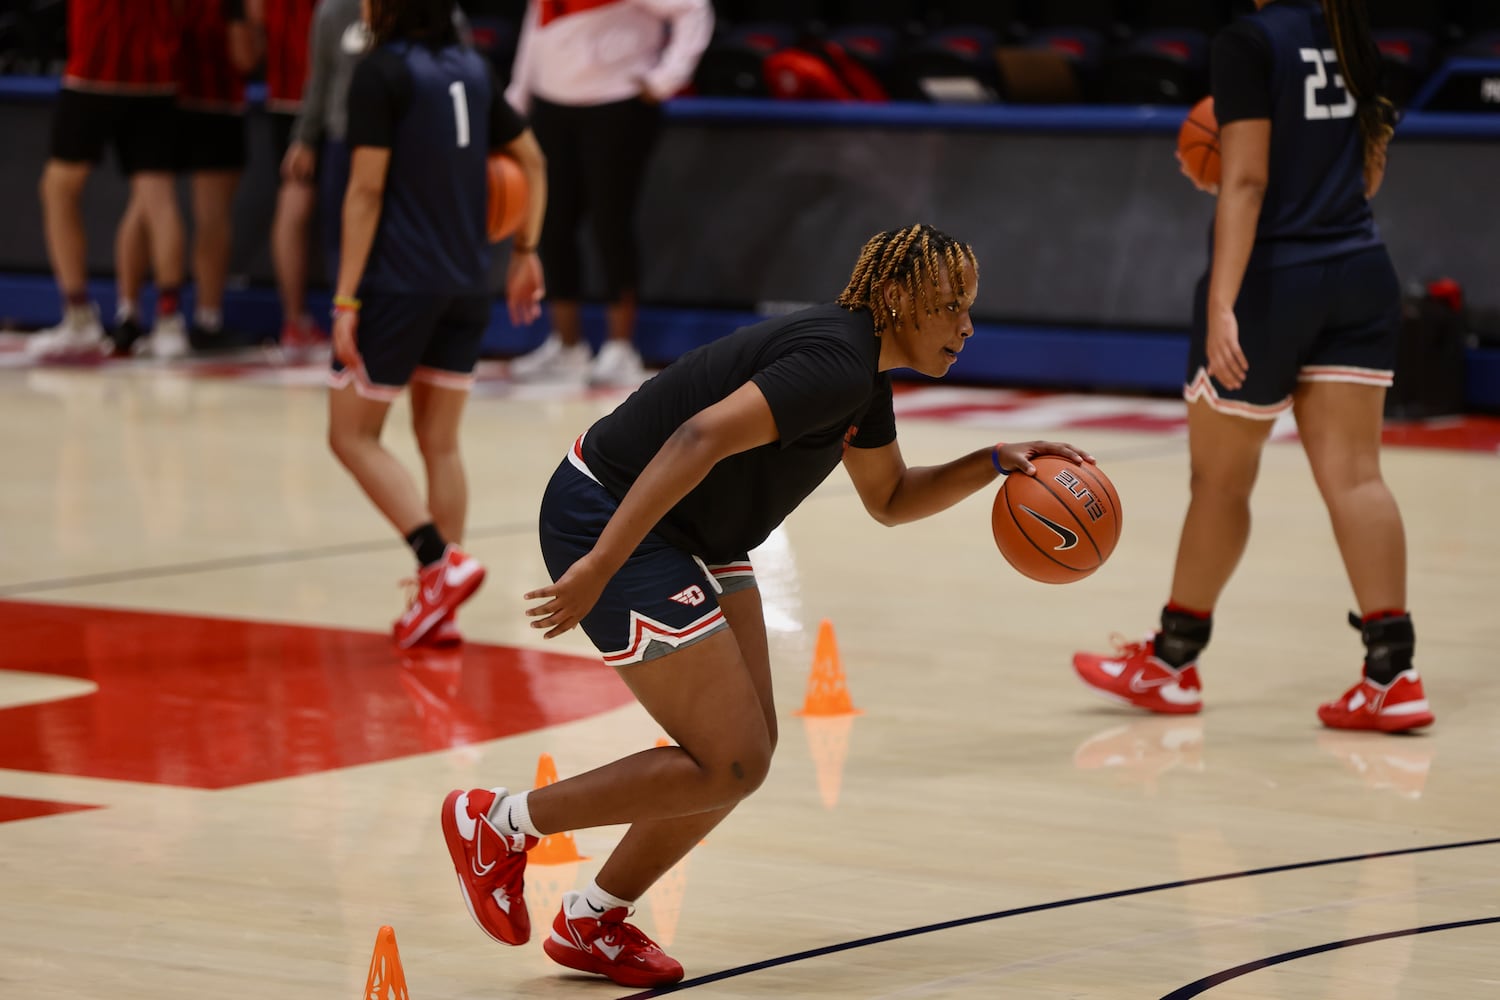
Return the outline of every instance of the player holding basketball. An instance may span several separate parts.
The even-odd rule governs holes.
[[[1327,727],[1398,732],[1428,725],[1434,720],[1413,661],[1414,629],[1407,608],[1404,529],[1397,505],[1381,476],[1379,461],[1383,401],[1393,377],[1400,314],[1398,279],[1372,218],[1369,201],[1381,184],[1395,114],[1377,90],[1379,59],[1359,0],[1257,0],[1257,12],[1222,32],[1213,48],[1213,97],[1221,131],[1222,173],[1209,273],[1198,287],[1188,381],[1191,500],[1183,525],[1170,596],[1154,636],[1109,655],[1076,654],[1073,665],[1086,683],[1111,697],[1160,713],[1195,713],[1201,706],[1197,659],[1211,637],[1213,610],[1245,548],[1250,528],[1250,499],[1262,450],[1276,417],[1290,408],[1333,527],[1360,611],[1351,617],[1366,647],[1363,677],[1340,698],[1318,708]]]
[[[1034,473],[1031,457],[1054,453],[1076,462],[1092,460],[1069,445],[1046,442],[994,446],[934,467],[907,468],[897,441],[889,370],[904,366],[935,378],[945,376],[974,330],[969,314],[977,292],[977,265],[971,248],[926,225],[875,235],[865,246],[839,300],[745,328],[685,354],[580,437],[549,482],[540,507],[541,547],[554,584],[531,592],[533,625],[551,639],[579,625],[677,745],[647,750],[534,791],[509,794],[502,788],[451,792],[443,805],[442,826],[470,913],[490,937],[511,945],[528,941],[531,926],[522,895],[526,850],[545,834],[627,822],[631,827],[586,891],[567,894],[543,949],[558,963],[630,986],[655,986],[680,980],[683,968],[625,919],[635,901],[764,780],[778,738],[762,603],[748,554],[842,462],[869,513],[883,525],[899,524],[936,514],[995,481],[999,469]]]
[[[332,450],[377,507],[406,538],[419,562],[418,585],[410,605],[394,626],[394,639],[403,649],[422,643],[452,644],[461,641],[452,615],[484,580],[481,564],[459,548],[467,514],[467,484],[459,448],[459,425],[490,314],[486,225],[488,194],[487,156],[501,149],[518,159],[527,177],[530,203],[519,239],[534,249],[544,215],[545,163],[530,131],[504,101],[485,58],[460,42],[452,21],[454,0],[366,0],[365,14],[377,46],[357,67],[347,99],[351,171],[343,209],[343,250],[335,297],[329,436]],[[425,503],[414,479],[379,440],[390,404],[409,382],[415,436],[425,464],[427,495]],[[530,322],[540,313],[541,272],[513,262],[507,292],[515,321]]]

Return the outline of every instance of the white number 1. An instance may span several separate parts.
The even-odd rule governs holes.
[[[462,148],[468,147],[470,142],[470,129],[465,87],[463,81],[454,81],[448,89],[453,99],[457,133],[457,147]]]

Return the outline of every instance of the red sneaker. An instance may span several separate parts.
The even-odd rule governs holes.
[[[685,974],[682,965],[668,956],[636,926],[624,922],[629,913],[624,907],[613,908],[597,917],[568,917],[568,912],[581,893],[569,892],[564,894],[562,906],[554,922],[551,934],[543,944],[543,949],[551,959],[569,968],[606,977],[619,985],[629,987],[655,987],[679,982]]]
[[[439,622],[414,645],[418,647],[432,649],[449,649],[457,647],[463,644],[464,638],[456,623],[455,618],[451,614]]]
[[[1435,721],[1416,669],[1409,669],[1399,674],[1389,685],[1382,686],[1365,677],[1336,701],[1323,704],[1318,708],[1318,716],[1325,726],[1336,729],[1376,730],[1389,733],[1400,732],[1427,726]]]
[[[1154,656],[1154,635],[1140,642],[1127,642],[1117,636],[1114,641],[1117,648],[1112,656],[1077,652],[1072,660],[1075,670],[1084,683],[1106,697],[1156,713],[1167,714],[1195,714],[1201,710],[1201,687],[1195,661],[1176,669]]]
[[[508,793],[504,788],[451,791],[445,799],[441,816],[443,833],[453,862],[466,906],[476,923],[490,937],[505,944],[520,945],[529,941],[531,930],[529,915],[523,896],[526,852],[539,841],[519,831],[507,834],[496,828],[488,819],[488,813],[495,803]]]
[[[393,626],[393,637],[399,648],[410,649],[444,619],[452,616],[453,612],[477,590],[485,578],[485,569],[479,562],[456,546],[449,544],[442,560],[419,571],[416,590],[407,609]]]

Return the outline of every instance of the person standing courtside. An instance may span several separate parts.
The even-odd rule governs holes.
[[[640,268],[636,215],[645,169],[660,128],[660,104],[687,85],[714,29],[710,0],[529,0],[506,98],[520,113],[529,114],[549,167],[550,210],[540,249],[550,286],[548,304],[553,331],[539,348],[511,363],[512,376],[519,380],[586,379],[597,384],[634,385],[641,381],[643,369],[634,341]],[[579,300],[583,292],[579,229],[586,218],[602,266],[606,298],[607,338],[593,360],[582,335]]]
[[[1158,713],[1198,713],[1202,704],[1197,659],[1211,637],[1213,611],[1249,540],[1251,496],[1264,446],[1276,417],[1290,409],[1328,513],[1359,610],[1349,616],[1366,646],[1361,680],[1339,698],[1319,706],[1318,717],[1327,727],[1400,733],[1435,721],[1413,661],[1416,634],[1407,608],[1405,535],[1400,511],[1379,470],[1385,390],[1392,384],[1400,317],[1399,282],[1368,204],[1383,180],[1395,110],[1378,92],[1380,60],[1361,0],[1257,0],[1257,12],[1223,31],[1214,42],[1212,90],[1221,132],[1222,170],[1209,271],[1198,285],[1187,378],[1191,500],[1184,520],[1169,599],[1155,635],[1109,654],[1078,653],[1073,665],[1086,684],[1114,699]]]
[[[356,67],[348,94],[350,175],[344,200],[341,256],[336,288],[329,421],[329,446],[372,501],[407,541],[418,561],[418,584],[409,606],[393,626],[399,647],[460,642],[453,614],[484,580],[484,567],[460,548],[467,512],[467,483],[459,448],[459,427],[489,317],[487,216],[489,155],[503,150],[517,159],[528,181],[528,207],[517,240],[533,247],[542,227],[546,197],[545,162],[531,131],[504,101],[488,62],[460,40],[453,21],[453,0],[366,0],[364,13],[376,46]],[[390,405],[409,383],[414,432],[426,471],[426,501],[413,478],[379,440]],[[533,253],[514,253],[508,295],[513,320],[531,323],[539,313],[543,276]]]
[[[174,94],[177,86],[178,10],[174,0],[70,0],[68,7],[68,59],[53,119],[50,154],[40,182],[45,241],[63,304],[61,323],[28,339],[28,354],[41,359],[110,353],[111,346],[87,289],[87,245],[81,207],[83,189],[93,168],[101,163],[106,145],[114,145],[121,170],[144,216],[158,290],[158,315],[175,315],[183,268],[183,228],[173,189]]]
[[[117,232],[116,259],[118,294],[114,335],[117,350],[173,356],[185,353],[189,346],[212,349],[223,344],[223,303],[231,257],[233,200],[247,159],[245,77],[259,62],[257,39],[246,19],[243,4],[232,0],[197,0],[187,6],[182,25],[175,153],[177,171],[190,177],[192,233],[193,323],[185,330],[181,314],[161,316],[144,341],[138,299],[145,278],[147,246],[144,206],[133,196]]]

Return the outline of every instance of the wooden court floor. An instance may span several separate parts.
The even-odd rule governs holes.
[[[1285,998],[1331,1000],[1500,997],[1500,569],[1494,514],[1500,476],[1496,422],[1475,420],[1404,430],[1384,465],[1406,515],[1419,660],[1439,721],[1425,734],[1392,738],[1320,730],[1313,709],[1356,679],[1361,646],[1343,619],[1352,601],[1302,454],[1284,427],[1265,455],[1251,548],[1219,611],[1199,718],[1148,718],[1093,698],[1071,674],[1070,653],[1148,630],[1164,597],[1187,484],[1180,402],[1010,393],[931,385],[900,396],[902,446],[911,464],[938,461],[997,440],[1057,437],[1093,450],[1123,497],[1124,536],[1111,562],[1092,578],[1063,588],[1031,583],[1008,570],[989,540],[989,492],[924,523],[888,530],[868,519],[838,471],[754,556],[769,622],[783,735],[769,782],[641,901],[635,920],[687,966],[686,989],[701,997]],[[0,993],[20,999],[350,998],[360,995],[378,928],[394,927],[412,1000],[626,996],[632,991],[563,974],[532,944],[509,950],[480,933],[460,902],[436,817],[449,788],[532,784],[549,764],[565,776],[651,745],[663,735],[576,633],[543,645],[524,624],[522,592],[545,581],[534,532],[539,491],[569,443],[619,395],[516,388],[493,374],[479,384],[464,432],[472,485],[470,548],[489,565],[489,581],[460,618],[470,643],[457,655],[401,657],[386,641],[410,559],[326,450],[320,372],[247,363],[35,369],[0,363],[0,888]],[[538,927],[548,925],[564,890],[584,886],[622,831],[582,830],[528,870],[528,898]],[[799,718],[821,622],[827,621],[857,716]],[[399,405],[389,440],[412,456]]]

